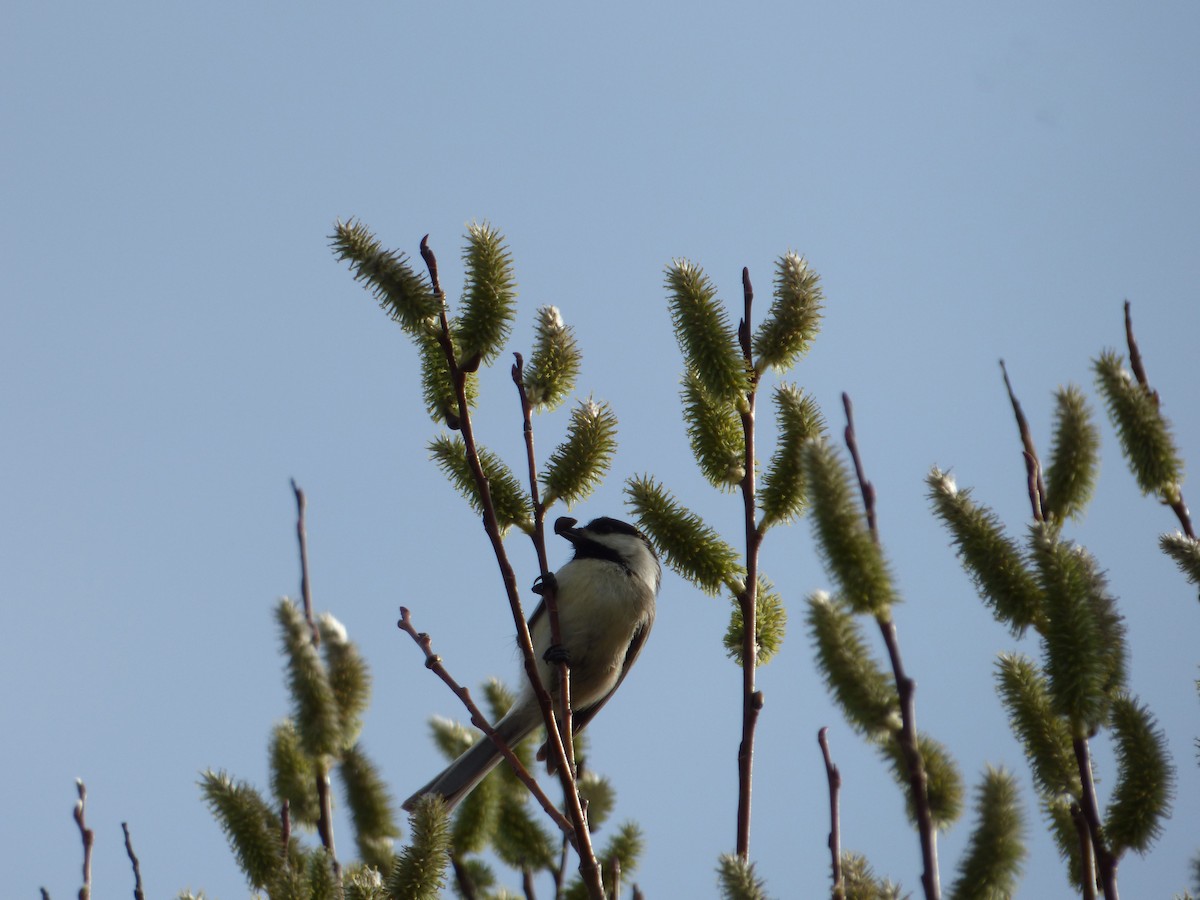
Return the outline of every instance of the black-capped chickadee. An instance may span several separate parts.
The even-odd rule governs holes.
[[[621,683],[643,647],[655,618],[655,601],[661,579],[661,566],[649,541],[633,525],[608,517],[596,518],[580,529],[572,517],[559,517],[553,530],[573,545],[574,557],[554,574],[562,643],[569,662],[574,732],[580,731],[589,723]],[[409,812],[422,795],[441,795],[452,810],[504,757],[486,735],[402,805]],[[543,716],[531,687],[522,672],[523,687],[509,711],[493,726],[509,747],[514,747],[543,723]],[[540,677],[558,706],[558,670],[546,657],[551,649],[551,628],[543,601],[528,620],[534,652],[540,663]]]

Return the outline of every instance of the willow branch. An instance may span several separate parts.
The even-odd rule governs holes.
[[[1008,397],[1012,406],[1022,442],[1024,461],[1030,485],[1030,499],[1035,521],[1042,521],[1042,512],[1046,504],[1046,491],[1041,472],[1041,467],[1034,443],[1031,430],[1020,403],[1015,394],[1004,362],[1001,358],[1000,365]]]
[[[1094,855],[1091,838],[1091,832],[1080,805],[1076,802],[1071,802],[1070,813],[1076,830],[1080,853],[1080,865],[1082,896],[1082,900],[1096,900],[1096,886],[1097,882]]]
[[[306,533],[306,496],[293,478],[291,484],[297,507],[297,523],[296,528],[301,564],[301,589],[306,621],[309,627],[313,646],[320,647],[320,632],[314,617]],[[337,858],[334,835],[332,804],[332,792],[329,774],[329,761],[323,757],[317,760],[316,787],[319,809],[317,828],[322,844],[329,855],[334,874],[340,883],[341,877],[341,865]]]
[[[290,801],[284,797],[280,807],[280,851],[281,857],[286,867],[289,857],[289,850],[291,835]]]
[[[900,703],[902,726],[898,739],[906,764],[922,851],[923,869],[921,878],[926,900],[940,900],[940,887],[935,830],[928,795],[928,780],[919,748],[915,708],[916,682],[907,675],[902,660],[896,626],[887,609],[875,615],[888,652]],[[864,502],[866,517],[872,539],[877,546],[880,542],[875,508],[876,494],[873,485],[867,480],[856,440],[852,404],[848,394],[843,393],[842,398],[846,416],[845,441],[850,452]]]
[[[1095,862],[1096,876],[1106,900],[1118,900],[1117,871],[1119,860],[1111,851],[1104,836],[1092,769],[1089,743],[1086,737],[1077,737],[1072,741],[1080,776],[1082,788],[1080,802],[1082,813],[1090,833]]]
[[[756,689],[756,667],[758,651],[757,614],[758,562],[763,535],[755,522],[756,504],[755,413],[757,378],[753,361],[751,326],[753,291],[748,268],[743,268],[742,276],[744,300],[743,316],[739,324],[738,335],[747,370],[750,374],[750,386],[744,410],[740,415],[744,438],[744,475],[740,485],[743,500],[746,549],[746,584],[738,597],[743,623],[743,642],[742,651],[743,687],[742,735],[738,753],[738,768],[737,855],[749,861],[752,806],[753,751],[757,721],[764,702],[763,693]]]
[[[547,612],[552,646],[563,646],[557,595],[557,586],[550,571],[545,543],[545,505],[541,502],[534,445],[534,432],[532,422],[532,408],[524,383],[524,361],[521,353],[514,353],[515,360],[512,370],[512,378],[517,389],[522,413],[531,501],[534,517],[534,531],[532,539],[538,560],[540,576],[540,593]],[[565,770],[571,774],[571,781],[563,780],[564,791],[575,791],[575,767],[569,661],[561,654],[557,663],[560,692],[558,718],[555,724],[565,752]]]
[[[420,251],[427,266],[436,295],[440,303],[439,324],[439,341],[443,349],[454,388],[460,417],[459,429],[483,510],[483,524],[499,567],[510,607],[527,677],[543,714],[550,757],[558,766],[564,779],[572,778],[566,751],[556,722],[551,698],[542,682],[526,618],[521,605],[515,574],[506,552],[487,478],[479,458],[466,391],[466,374],[458,364],[452,341],[444,293],[437,278],[437,261],[426,236],[421,240]],[[602,876],[592,848],[590,835],[577,790],[570,790],[566,799],[571,821],[568,833],[579,856],[581,876],[593,900],[603,900]],[[555,822],[565,822],[560,815],[556,815]]]
[[[1124,305],[1124,322],[1131,367],[1138,383],[1148,390],[1153,398],[1156,406],[1160,405],[1157,392],[1153,391],[1150,387],[1142,356],[1133,331],[1130,300],[1125,300]]]
[[[94,831],[87,827],[85,818],[86,810],[86,788],[82,779],[76,779],[78,799],[75,805],[73,815],[80,832],[83,848],[82,878],[83,882],[78,894],[79,900],[89,900],[91,893],[92,871],[92,855],[94,844]]]
[[[313,645],[318,647],[320,643],[319,631],[314,616],[309,571],[306,529],[306,496],[295,480],[291,479],[291,485],[295,498],[297,509],[297,519],[296,530],[299,549],[301,568],[301,591],[306,621],[311,632]]]
[[[468,868],[459,854],[453,852],[450,856],[451,866],[454,872],[457,892],[464,900],[477,900],[477,888]]]
[[[134,851],[132,844],[129,828],[127,822],[122,822],[121,825],[124,836],[124,843],[128,858],[130,860],[135,881],[134,892],[134,896],[135,900],[145,900],[139,860]]]
[[[828,727],[822,727],[818,733],[818,741],[823,754],[829,789],[830,815],[830,831],[828,841],[828,846],[831,854],[832,898],[836,900],[845,900],[845,890],[841,864],[839,795],[842,782],[840,772],[833,762],[828,742]]]
[[[496,731],[472,698],[468,689],[457,682],[445,667],[440,657],[433,652],[431,639],[428,633],[417,632],[412,623],[410,611],[405,607],[400,607],[400,618],[397,624],[399,628],[411,637],[425,655],[425,665],[441,679],[461,701],[469,713],[471,723],[488,737],[509,763],[517,776],[530,790],[538,802],[564,833],[569,835],[574,829],[541,788],[511,747]]]
[[[1156,407],[1159,405],[1159,396],[1149,383],[1143,360],[1133,330],[1130,301],[1126,300],[1124,304],[1125,329],[1130,358],[1130,364],[1137,381],[1152,397]],[[1178,490],[1176,499],[1169,504],[1180,522],[1183,532],[1193,540],[1198,540],[1181,490]]]

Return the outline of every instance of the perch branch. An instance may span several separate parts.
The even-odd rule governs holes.
[[[457,682],[445,667],[440,657],[433,652],[431,638],[427,633],[417,632],[412,623],[410,611],[405,607],[400,607],[400,618],[397,624],[399,628],[411,637],[425,655],[426,667],[435,673],[461,701],[469,712],[471,723],[490,739],[512,767],[516,775],[530,790],[537,801],[563,832],[568,835],[573,831],[573,827],[544,792],[513,750],[495,730],[471,697],[469,690]]]

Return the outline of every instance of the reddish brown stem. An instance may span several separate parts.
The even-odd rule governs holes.
[[[897,738],[905,760],[922,852],[923,870],[921,878],[926,900],[940,900],[940,879],[937,854],[936,835],[928,793],[928,779],[920,752],[915,710],[915,681],[906,674],[901,655],[897,629],[887,609],[875,616],[887,649],[899,698],[902,726]],[[875,489],[866,476],[857,444],[852,404],[848,394],[842,393],[846,418],[845,441],[850,452],[864,502],[865,514],[872,540],[877,546],[880,542],[877,526]]]
[[[1125,329],[1130,357],[1130,364],[1137,381],[1151,397],[1156,407],[1160,404],[1159,396],[1149,383],[1142,356],[1134,334],[1131,313],[1131,303],[1126,299],[1124,306]],[[1168,504],[1175,514],[1184,533],[1193,540],[1198,539],[1187,506],[1181,490],[1177,492],[1177,497]]]
[[[1082,900],[1096,900],[1096,878],[1095,861],[1089,826],[1079,804],[1072,801],[1071,808],[1071,814],[1079,842]]]
[[[78,894],[79,900],[89,900],[91,892],[92,872],[92,855],[95,836],[93,830],[86,826],[86,788],[84,783],[81,779],[77,779],[77,786],[78,800],[74,808],[74,818],[80,831],[83,848],[82,878],[83,882]]]
[[[145,896],[143,887],[139,861],[133,849],[129,827],[126,822],[122,822],[121,825],[124,836],[124,843],[128,858],[130,860],[135,881],[134,892],[134,896],[135,900],[145,900]]]
[[[297,520],[296,529],[301,565],[301,593],[306,621],[310,630],[314,646],[320,646],[320,634],[314,617],[310,579],[306,531],[306,496],[293,478],[291,484],[297,507]]]
[[[822,727],[818,734],[818,741],[822,751],[826,770],[829,793],[830,815],[830,829],[828,845],[831,854],[832,900],[843,900],[845,893],[841,861],[839,795],[842,782],[839,770],[833,761],[828,742],[828,727]]]
[[[534,517],[534,530],[532,538],[539,566],[542,599],[545,605],[551,632],[552,646],[563,646],[556,587],[550,574],[545,541],[545,507],[540,498],[532,420],[532,408],[524,383],[524,361],[521,353],[514,353],[515,360],[512,370],[512,378],[517,389],[522,413],[531,501]],[[569,771],[575,776],[575,763],[573,737],[573,723],[569,663],[565,658],[557,662],[560,692],[556,726],[559,730],[559,739],[563,746]]]
[[[743,678],[742,735],[738,753],[737,855],[749,861],[752,811],[753,750],[757,723],[764,699],[762,692],[756,689],[756,670],[758,646],[757,618],[758,559],[763,536],[755,521],[756,503],[755,413],[757,377],[754,373],[751,325],[753,294],[748,268],[744,268],[742,276],[744,299],[743,315],[738,328],[739,343],[751,382],[746,399],[746,409],[740,415],[744,438],[744,475],[741,483],[746,547],[746,583],[738,598],[743,624],[742,664]]]
[[[1030,485],[1029,492],[1035,520],[1042,521],[1042,511],[1046,506],[1046,490],[1042,476],[1040,462],[1035,447],[1031,430],[1020,403],[1016,396],[1011,383],[1004,360],[1000,360],[1000,365],[1006,390],[1013,409],[1023,447],[1024,461]]]
[[[570,820],[569,824],[560,814],[552,817],[558,823],[567,823],[566,831],[579,855],[581,876],[593,900],[603,900],[603,879],[594,851],[568,757],[558,728],[551,698],[542,682],[527,622],[521,604],[515,574],[506,552],[487,476],[483,470],[475,440],[466,390],[466,374],[459,365],[454,349],[444,294],[437,279],[437,260],[425,237],[421,243],[421,254],[426,263],[440,307],[439,318],[440,331],[439,340],[446,358],[460,418],[458,426],[483,512],[483,524],[499,568],[510,607],[527,677],[543,715],[550,757],[558,767]]]
[[[440,657],[433,652],[431,638],[427,633],[417,632],[412,623],[410,610],[401,606],[398,627],[412,638],[425,655],[427,667],[441,679],[461,701],[469,712],[471,723],[489,738],[513,768],[516,775],[530,790],[538,802],[567,836],[573,834],[573,827],[544,792],[513,750],[498,734],[489,721],[473,700],[468,689],[457,682],[445,667]]]
[[[1111,850],[1104,835],[1090,757],[1090,746],[1086,737],[1077,737],[1072,741],[1082,786],[1080,802],[1083,817],[1090,832],[1091,843],[1095,861],[1095,875],[1106,900],[1118,900],[1117,870],[1119,859]]]

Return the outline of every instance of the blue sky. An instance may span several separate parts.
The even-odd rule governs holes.
[[[199,770],[219,767],[266,786],[266,734],[287,709],[270,606],[299,586],[289,477],[307,489],[316,606],[337,614],[372,664],[376,689],[363,740],[400,798],[441,765],[425,733],[429,715],[461,713],[393,623],[403,602],[463,682],[517,673],[498,580],[479,526],[426,458],[434,427],[422,413],[410,346],[327,250],[334,219],[360,216],[386,244],[412,252],[428,231],[453,298],[465,223],[485,218],[507,234],[524,303],[511,349],[527,349],[536,305],[557,304],[586,352],[580,390],[612,403],[622,424],[613,476],[578,515],[622,514],[622,480],[651,472],[731,537],[739,525],[738,503],[705,487],[690,461],[677,403],[679,365],[662,288],[663,266],[680,255],[698,262],[734,302],[747,265],[765,302],[775,258],[795,248],[822,274],[828,303],[821,338],[793,376],[840,426],[839,393],[855,398],[860,444],[879,495],[880,529],[906,602],[896,615],[922,727],[950,746],[970,784],[988,762],[1027,772],[991,688],[994,655],[1019,646],[976,600],[923,496],[929,466],[949,467],[1017,531],[1028,517],[1019,446],[996,363],[1003,356],[1043,449],[1048,448],[1052,388],[1073,381],[1091,390],[1090,358],[1122,342],[1121,301],[1131,299],[1143,352],[1186,459],[1200,462],[1200,410],[1195,389],[1200,185],[1200,11],[1192,4],[825,4],[636,4],[445,7],[439,4],[25,4],[8,11],[0,43],[3,326],[0,330],[0,588],[9,639],[0,667],[7,698],[0,708],[5,897],[76,892],[81,849],[70,814],[76,776],[89,785],[97,897],[132,889],[119,824],[128,820],[151,896],[191,887],[227,899],[247,890],[195,787]],[[636,878],[650,896],[714,896],[713,865],[734,843],[739,674],[721,649],[728,607],[668,577],[654,633],[637,669],[592,730],[594,763],[620,790],[618,813],[644,825],[648,852]],[[826,784],[815,733],[826,724],[843,777],[843,842],[915,891],[920,857],[896,788],[831,706],[815,675],[799,611],[807,593],[827,586],[805,524],[769,535],[763,564],[794,612],[781,656],[764,669],[752,854],[775,897],[815,896],[825,889]],[[1153,855],[1121,866],[1127,896],[1165,896],[1184,887],[1200,829],[1196,593],[1156,550],[1157,534],[1175,527],[1169,511],[1139,495],[1106,423],[1098,498],[1072,535],[1096,552],[1129,619],[1132,686],[1162,721],[1180,772],[1174,816]],[[483,439],[500,453],[519,453],[519,418],[504,367],[484,383]],[[1031,854],[1021,896],[1067,896],[1065,880],[1028,795]],[[965,822],[941,839],[943,880],[950,881],[969,829]],[[553,447],[566,418],[539,420],[539,447]],[[1112,759],[1098,749],[1102,793],[1112,783]]]

